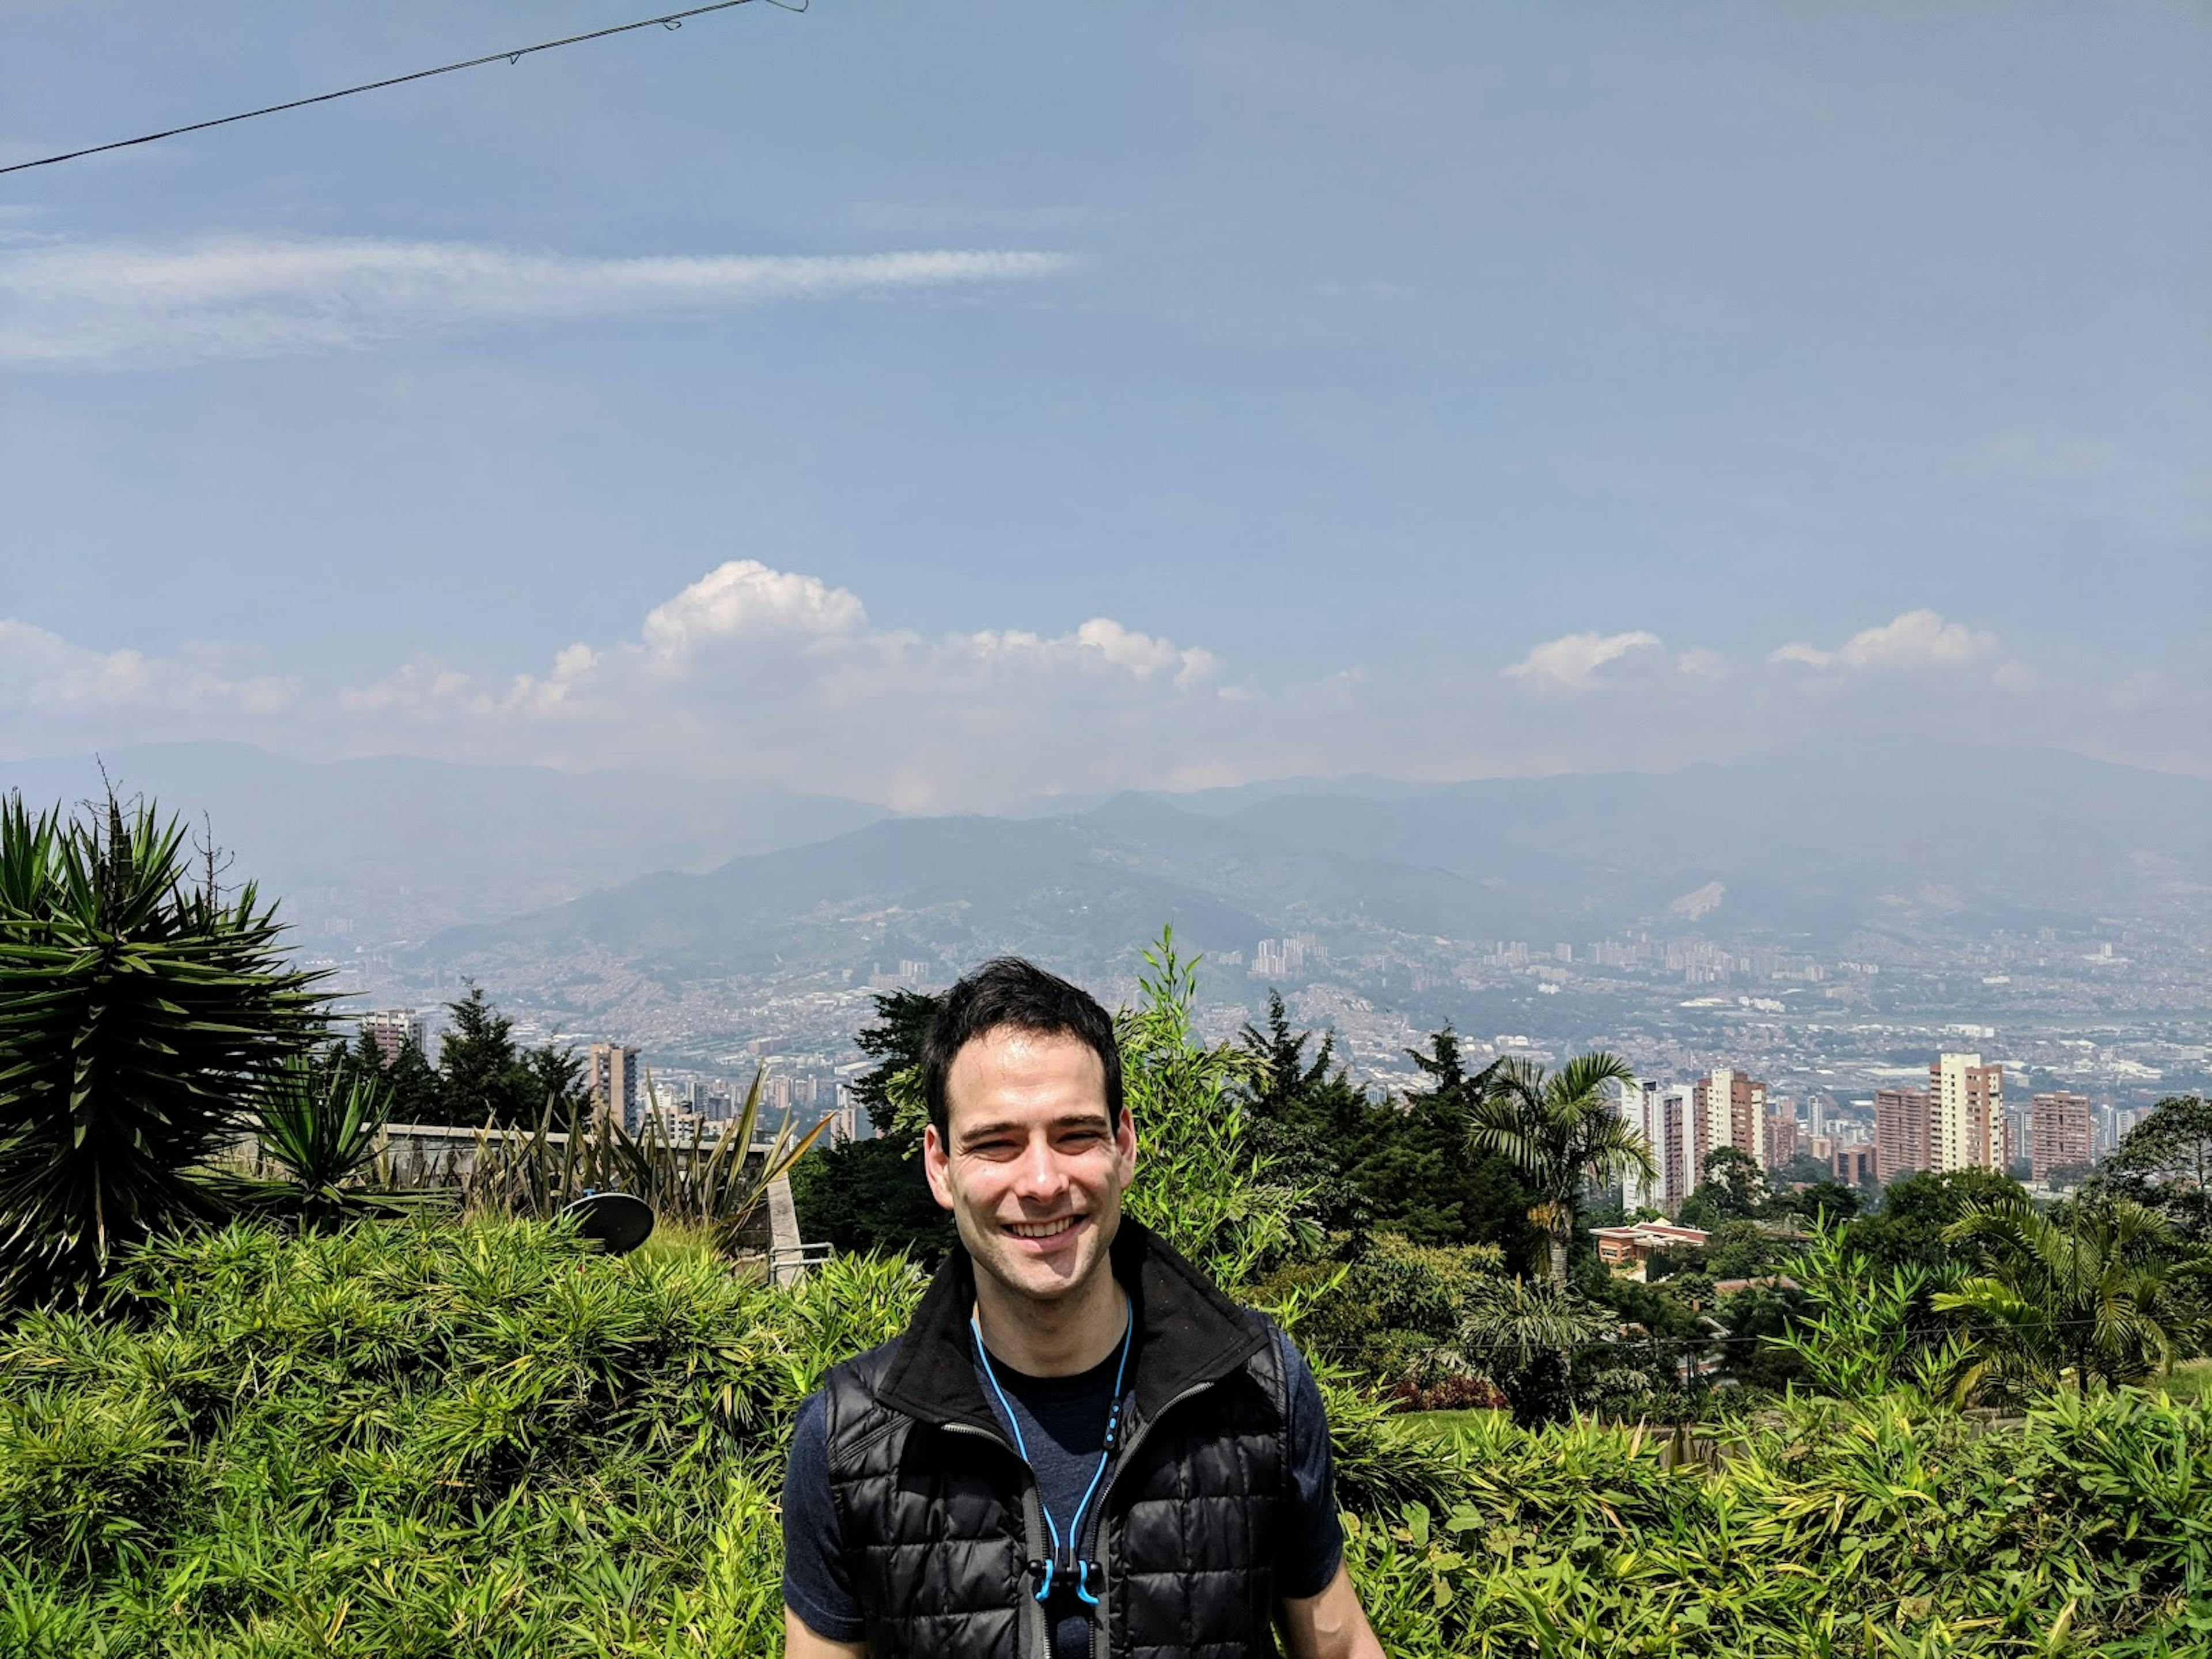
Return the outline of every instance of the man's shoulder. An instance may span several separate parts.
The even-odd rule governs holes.
[[[825,1441],[852,1431],[877,1404],[882,1383],[897,1353],[900,1339],[895,1338],[835,1364],[824,1374],[819,1388],[801,1404],[802,1420],[810,1418],[819,1424]]]

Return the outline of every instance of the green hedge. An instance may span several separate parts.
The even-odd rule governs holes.
[[[781,1632],[775,1492],[791,1410],[828,1362],[895,1331],[919,1288],[902,1262],[840,1261],[791,1292],[750,1283],[705,1253],[674,1249],[607,1261],[542,1225],[371,1225],[295,1242],[244,1228],[147,1250],[127,1270],[127,1302],[102,1316],[33,1314],[0,1336],[0,1656],[237,1659],[569,1659],[775,1653]],[[1339,1386],[1331,1393],[1355,1516],[1352,1563],[1393,1655],[1578,1655],[2199,1654],[2212,1650],[2212,1620],[2189,1607],[2212,1595],[2212,1414],[2127,1395],[2056,1407],[2010,1430],[1870,1407],[1796,1407],[1781,1423],[1736,1430],[1717,1468],[1662,1468],[1651,1437],[1598,1427],[1527,1433],[1477,1419],[1449,1443],[1416,1439]]]

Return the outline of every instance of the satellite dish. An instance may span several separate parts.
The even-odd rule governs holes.
[[[599,1242],[608,1255],[625,1255],[642,1244],[653,1231],[656,1215],[649,1204],[631,1194],[611,1191],[590,1194],[565,1206],[561,1214],[574,1219],[581,1236]]]

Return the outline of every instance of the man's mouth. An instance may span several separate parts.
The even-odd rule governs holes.
[[[1080,1215],[1071,1215],[1050,1220],[1037,1222],[1012,1222],[1003,1224],[1008,1232],[1017,1237],[1033,1242],[1050,1243],[1071,1235],[1085,1218]]]

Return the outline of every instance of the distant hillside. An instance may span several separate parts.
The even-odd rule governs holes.
[[[884,817],[883,809],[848,800],[642,772],[572,775],[538,767],[461,765],[404,757],[309,762],[234,743],[193,743],[116,749],[100,757],[118,787],[197,821],[204,813],[219,843],[237,854],[234,869],[288,899],[291,915],[430,915],[443,922],[507,915],[657,869],[711,867],[735,854],[820,840]],[[89,799],[101,790],[99,764],[90,757],[0,763],[0,793],[19,789],[33,807]]]
[[[439,962],[591,945],[668,979],[945,954],[963,963],[1000,949],[1049,949],[1061,960],[1107,963],[1168,921],[1204,949],[1246,948],[1261,936],[1358,921],[1444,938],[1585,939],[1637,924],[1729,937],[1765,933],[1826,943],[1863,926],[1960,928],[2212,910],[2212,785],[2049,753],[1955,750],[1902,760],[1797,750],[1665,775],[1607,775],[1334,792],[1319,786],[1177,798],[1130,793],[1063,817],[886,820],[822,843],[737,859],[702,875],[656,874],[507,923],[449,931],[425,948]]]

